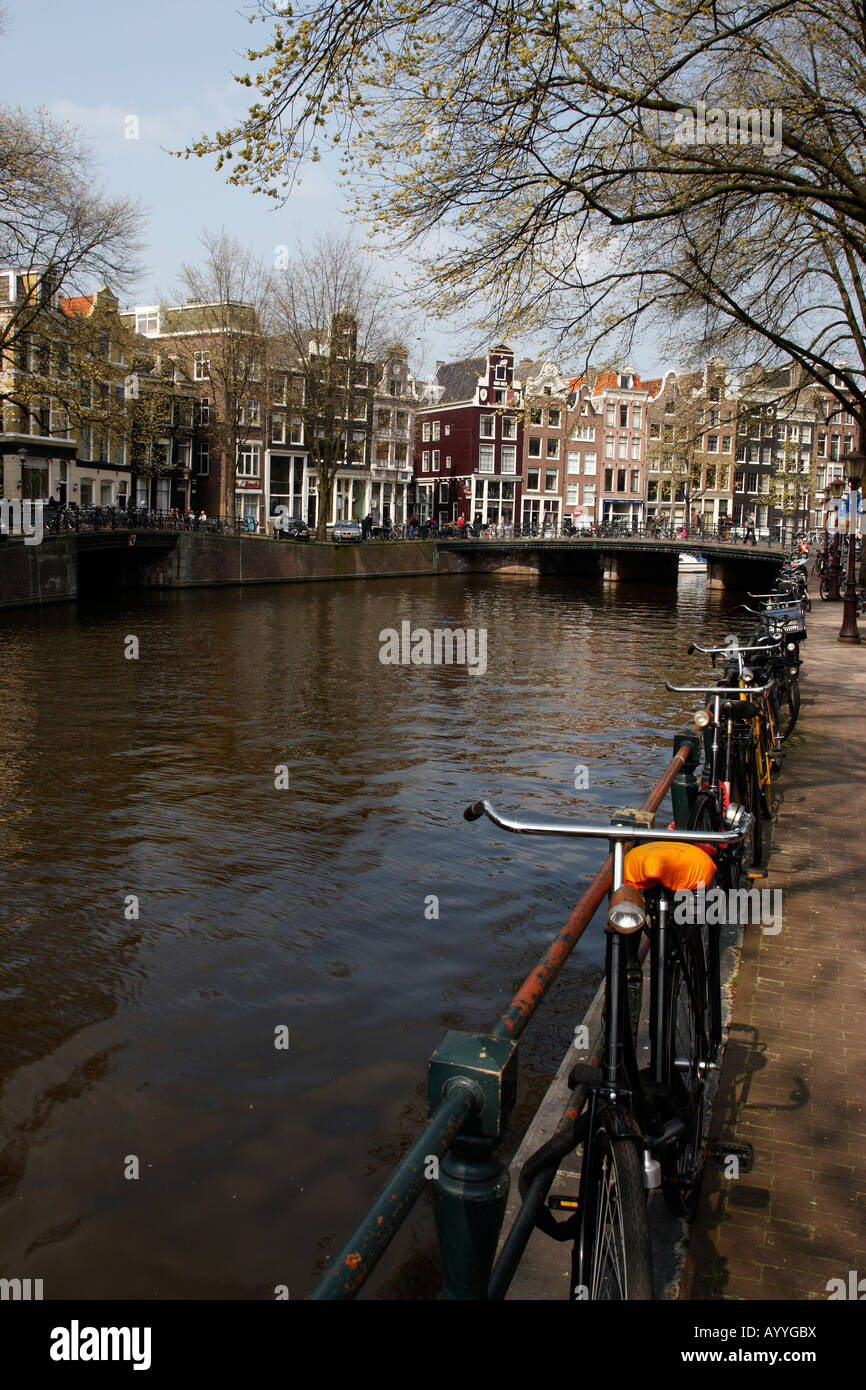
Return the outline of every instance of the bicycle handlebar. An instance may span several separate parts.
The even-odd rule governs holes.
[[[695,652],[708,655],[725,655],[736,656],[747,653],[768,650],[769,646],[782,641],[781,637],[773,637],[769,643],[765,643],[759,646],[730,646],[714,648],[703,648],[693,643],[689,647],[687,654],[691,655]]]
[[[771,681],[760,687],[724,687],[707,684],[699,687],[678,687],[671,685],[669,681],[665,680],[666,689],[673,693],[689,693],[710,695],[714,696],[718,694],[731,694],[755,696],[762,696],[774,686],[775,682]]]
[[[537,818],[518,820],[502,816],[485,798],[465,808],[464,815],[465,820],[474,821],[485,816],[502,829],[515,833],[545,835],[555,835],[605,839],[609,841],[655,841],[666,840],[691,844],[731,845],[743,841],[751,827],[752,816],[739,830],[723,831],[691,831],[647,829],[635,826],[605,826],[583,825],[559,817]]]

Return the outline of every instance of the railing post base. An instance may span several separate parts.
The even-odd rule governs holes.
[[[509,1192],[509,1175],[494,1153],[507,1125],[516,1094],[517,1042],[450,1031],[430,1059],[428,1071],[428,1102],[432,1113],[454,1086],[468,1087],[478,1099],[478,1108],[441,1162],[438,1177],[432,1181],[433,1207],[440,1247],[443,1276],[443,1300],[485,1300]]]

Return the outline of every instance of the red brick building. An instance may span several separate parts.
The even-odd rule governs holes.
[[[490,347],[486,356],[439,365],[422,393],[422,404],[416,417],[414,458],[419,517],[441,524],[458,521],[511,525],[519,521],[521,496],[520,466],[523,443],[523,395],[520,382],[515,380],[513,351],[505,344]]]

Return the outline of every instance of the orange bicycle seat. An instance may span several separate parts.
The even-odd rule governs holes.
[[[642,889],[658,883],[671,890],[694,890],[711,882],[716,872],[716,864],[706,852],[697,846],[678,842],[660,842],[648,842],[633,849],[626,854],[624,861],[624,881]]]

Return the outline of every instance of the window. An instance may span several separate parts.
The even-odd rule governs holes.
[[[626,459],[627,455],[628,441],[627,437],[620,437],[617,442],[617,457],[620,459]]]
[[[533,425],[542,425],[543,412],[540,407],[533,407],[530,412],[530,423]]]
[[[615,423],[615,405],[612,403],[608,403],[606,407],[606,412],[605,423],[607,427],[613,427]]]
[[[438,472],[440,467],[440,450],[432,450],[432,469],[434,472]]]
[[[559,428],[561,420],[561,411],[558,409],[550,408],[548,412],[548,424],[550,428]]]
[[[558,470],[545,470],[545,492],[554,492],[558,491]]]
[[[572,473],[579,473],[581,470],[581,454],[577,451],[569,450],[567,454],[567,472]]]
[[[195,380],[207,380],[210,376],[210,361],[207,353],[203,351],[196,351],[193,356],[194,368],[193,374]]]
[[[197,473],[203,476],[209,474],[209,444],[206,442],[199,442],[196,447],[196,465]]]
[[[614,457],[614,436],[606,436],[605,443],[605,457],[611,459]]]
[[[624,469],[617,469],[617,490],[620,494],[626,492],[627,471]]]
[[[665,402],[664,409],[666,414],[673,414],[675,411],[675,402],[673,398],[668,398]]]
[[[444,433],[446,437],[450,435],[451,429],[450,424],[446,423],[444,429]]]
[[[536,468],[527,470],[527,491],[540,491],[540,470]]]
[[[595,476],[597,467],[597,454],[594,452],[584,452],[583,463],[583,470],[584,476]]]
[[[533,458],[541,458],[541,437],[530,437],[528,441],[528,457]]]
[[[504,403],[505,393],[503,389],[496,389],[494,392],[494,405],[501,405]]]
[[[439,487],[439,503],[447,503],[448,499],[449,486],[448,483],[441,483]]]
[[[715,434],[711,434],[707,436],[707,452],[712,453],[719,453],[719,436]]]
[[[422,472],[429,472],[430,462],[430,451],[423,451],[422,456]]]
[[[290,442],[295,445],[299,445],[303,443],[303,438],[304,432],[303,421],[299,418],[293,417],[291,424]]]
[[[422,424],[422,442],[429,442],[431,437],[431,425],[429,421]]]
[[[436,441],[440,439],[440,421],[437,420],[432,423],[432,440]],[[403,417],[404,422],[405,424],[405,414]]]
[[[259,477],[259,444],[248,444],[238,450],[237,474],[248,477]]]
[[[285,416],[281,414],[274,414],[272,418],[271,439],[272,443],[282,444],[285,443]]]
[[[491,439],[495,437],[495,418],[491,415],[482,415],[480,418],[480,434],[481,438]]]
[[[613,468],[605,468],[604,475],[604,489],[607,493],[613,491]]]
[[[247,421],[250,426],[258,427],[260,424],[260,403],[256,400],[249,400],[247,403]]]
[[[546,457],[549,459],[558,459],[560,450],[560,442],[558,438],[547,437],[546,442]]]
[[[817,452],[819,457],[826,457],[826,434],[819,432],[817,438]]]
[[[579,483],[566,483],[566,506],[575,506],[579,505]]]
[[[637,436],[633,436],[631,443],[631,456],[632,460],[639,460],[641,457],[641,439]]]
[[[517,421],[516,417],[507,416],[502,418],[502,439],[516,439],[517,435]]]
[[[642,407],[639,403],[632,406],[632,428],[639,429],[642,423]]]
[[[628,428],[628,404],[620,404],[619,411],[619,424],[621,428]]]
[[[722,445],[721,452],[729,454],[732,452],[732,436],[728,435],[722,437]]]
[[[594,442],[595,438],[595,428],[587,425],[576,425],[572,428],[571,435],[571,439],[575,441],[587,441]]]
[[[595,505],[596,488],[594,483],[584,483],[583,488],[583,506],[593,510]]]
[[[716,386],[709,389],[709,399],[714,402],[720,401],[721,397],[721,391],[720,387]]]
[[[159,332],[159,313],[158,308],[136,311],[136,333],[149,337],[157,336]]]
[[[502,474],[516,475],[516,445],[501,445],[501,470]]]
[[[507,368],[505,363],[499,363],[495,369],[495,377],[496,381],[505,381],[507,378]]]
[[[287,384],[285,375],[274,376],[273,383],[273,403],[276,405],[284,405],[287,403],[286,392]]]
[[[630,491],[637,494],[640,490],[640,471],[634,468],[631,472],[631,482]]]
[[[493,444],[481,444],[479,447],[479,472],[486,473],[494,473],[495,447]]]

